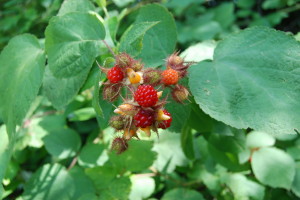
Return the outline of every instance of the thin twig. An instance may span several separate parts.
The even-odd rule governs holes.
[[[115,58],[116,56],[115,54],[109,45],[107,44],[105,40],[102,40],[102,41],[111,53]]]

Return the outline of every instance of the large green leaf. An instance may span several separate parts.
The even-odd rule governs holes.
[[[140,200],[148,198],[155,190],[155,182],[153,178],[151,177],[142,177],[133,175],[130,179],[132,184],[131,189],[131,191],[129,197],[130,200]]]
[[[5,47],[0,56],[0,90],[1,94],[5,94],[0,99],[0,107],[1,115],[5,123],[13,126],[21,123],[27,112],[31,104],[36,97],[42,82],[43,74],[44,73],[45,59],[44,52],[38,41],[34,36],[27,34],[23,34],[10,40],[9,44]]]
[[[124,152],[121,154],[116,154],[115,152],[111,152],[109,155],[109,161],[115,168],[121,172],[127,170],[135,172],[136,171],[141,171],[146,169],[151,166],[154,161],[156,157],[156,153],[152,151],[151,150],[153,146],[153,143],[149,141],[141,141],[131,140],[128,144],[128,149]]]
[[[255,176],[258,180],[264,184],[275,188],[278,187],[283,188],[290,189],[294,178],[295,172],[295,165],[294,161],[288,154],[283,151],[276,148],[269,147],[265,147],[253,153],[252,162],[251,161],[253,171]]]
[[[45,44],[48,58],[49,67],[54,77],[61,78],[68,78],[77,76],[82,73],[86,73],[91,68],[94,61],[95,57],[99,55],[99,52],[101,40],[105,38],[105,30],[97,15],[98,14],[80,13],[76,13],[69,13],[65,15],[52,18],[45,32],[46,40]]]
[[[47,150],[51,155],[60,159],[63,159],[75,156],[81,145],[81,141],[79,136],[78,133],[71,129],[66,128],[62,128],[62,129],[55,130],[51,132],[45,137],[43,139],[45,146]]]
[[[60,11],[59,9],[58,15],[63,15],[72,12],[82,12],[95,11],[95,6],[90,2],[92,1],[86,0],[64,0],[63,4],[61,6]]]
[[[40,168],[37,172],[35,172],[28,182],[25,185],[24,190],[25,190],[23,194],[22,199],[27,200],[41,200],[39,199],[47,200],[51,200],[55,199],[66,200],[70,199],[75,191],[75,186],[72,178],[64,167],[59,164],[55,164],[51,165],[47,164]]]
[[[0,129],[0,180],[2,180],[5,174],[6,169],[9,161],[11,150],[8,151],[9,148],[11,148],[9,145],[9,139],[6,131],[6,127],[5,126],[1,126]],[[2,195],[3,189],[0,189],[0,200],[3,195],[3,193]]]
[[[100,43],[105,36],[105,31],[103,26],[96,14],[78,13],[70,13],[65,15],[53,18],[46,30],[46,48],[49,59],[49,66],[46,71],[44,82],[44,86],[45,94],[57,109],[61,109],[71,101],[78,92],[85,81],[93,64],[95,57],[99,55]]]
[[[140,23],[136,23],[130,26],[122,36],[121,38],[120,45],[120,50],[121,52],[125,52],[133,56],[134,56],[138,55],[141,51],[143,47],[143,38],[146,32],[154,26],[160,22],[142,22]]]
[[[294,38],[283,33],[266,27],[253,27],[231,36],[219,43],[214,53],[214,60],[211,62],[202,62],[191,67],[189,71],[190,75],[189,83],[191,91],[194,96],[196,101],[205,112],[214,118],[237,128],[251,128],[269,133],[284,133],[288,134],[295,133],[293,129],[300,129],[300,111],[300,62],[299,58],[300,44]]]
[[[182,188],[178,188],[171,190],[167,192],[166,192],[162,198],[162,200],[181,200],[185,199],[194,200],[204,200],[204,197],[198,192],[194,190]]]
[[[141,52],[137,57],[141,58],[147,67],[155,67],[160,65],[164,63],[164,59],[170,54],[173,53],[177,39],[176,27],[172,15],[164,7],[157,4],[150,4],[142,7],[139,11],[136,21],[136,23],[149,22],[160,22],[156,25],[154,27],[147,31],[143,39],[143,47]]]

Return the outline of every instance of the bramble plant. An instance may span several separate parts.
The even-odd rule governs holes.
[[[295,200],[300,198],[300,87],[299,0],[243,0],[227,1],[181,0],[144,1],[126,0],[25,0],[6,0],[0,7],[0,166],[0,199],[41,200],[140,200],[145,199],[180,200],[184,199],[193,200],[215,199],[222,200],[259,200],[288,199]]]

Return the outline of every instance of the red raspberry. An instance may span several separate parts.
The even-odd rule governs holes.
[[[118,83],[122,81],[124,77],[124,73],[120,67],[116,66],[112,67],[109,71],[108,70],[107,77],[111,83]]]
[[[179,76],[177,71],[172,69],[168,69],[164,71],[163,70],[162,77],[162,83],[166,85],[173,85],[177,83],[179,79]]]
[[[153,86],[149,85],[140,85],[134,95],[135,102],[136,101],[137,101],[139,105],[145,107],[149,107],[153,106],[157,103],[158,99],[157,92],[154,88]]]
[[[165,120],[161,122],[158,124],[158,128],[166,129],[170,127],[172,120],[171,114],[166,110],[163,110],[164,114],[170,116],[170,119],[169,120]]]
[[[147,128],[145,127],[151,126],[154,122],[154,113],[150,111],[141,109],[134,117],[134,122],[136,127]]]

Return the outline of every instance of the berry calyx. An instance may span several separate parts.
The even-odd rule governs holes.
[[[113,67],[109,70],[107,74],[107,78],[109,79],[110,83],[118,83],[122,81],[124,77],[124,74],[121,68],[117,66],[115,66]]]
[[[117,106],[119,107],[115,109],[114,112],[115,113],[122,115],[126,115],[133,116],[137,113],[136,108],[136,107],[130,104],[126,103],[124,104],[123,104],[119,106]]]
[[[167,66],[173,66],[182,65],[184,61],[183,60],[182,58],[178,56],[178,53],[180,52],[177,52],[172,54],[168,57],[167,62]]]
[[[177,84],[178,80],[179,80],[179,76],[177,71],[172,69],[168,69],[164,71],[163,70],[162,77],[162,83],[166,85],[172,85]]]
[[[134,137],[138,137],[136,133],[136,130],[130,129],[130,130],[126,128],[124,131],[123,138],[127,140],[129,140],[133,137],[136,136]]]
[[[128,144],[126,140],[127,139],[125,139],[121,137],[116,137],[113,141],[112,143],[111,150],[117,152],[115,153],[120,154],[122,153],[128,149]]]
[[[141,71],[143,69],[144,65],[139,61],[134,61],[132,64],[131,68],[135,71],[138,72],[136,71]]]
[[[120,116],[112,116],[109,122],[110,126],[116,129],[116,130],[120,130],[124,129],[125,122],[123,117],[119,115]]]
[[[149,85],[140,85],[137,89],[137,90],[134,94],[134,98],[140,106],[147,107],[151,107],[155,105],[157,103],[158,99],[157,91],[155,90],[153,86]]]
[[[171,115],[167,110],[163,110],[164,115],[169,116],[169,119],[167,120],[162,121],[158,124],[158,128],[166,129],[170,127],[171,125],[172,119]]]
[[[183,103],[183,101],[187,99],[189,94],[188,90],[183,86],[181,85],[177,85],[172,91],[172,96],[175,101],[179,103]]]
[[[154,113],[152,111],[146,110],[141,109],[134,117],[134,123],[136,127],[147,128],[145,127],[151,126],[154,122]]]

